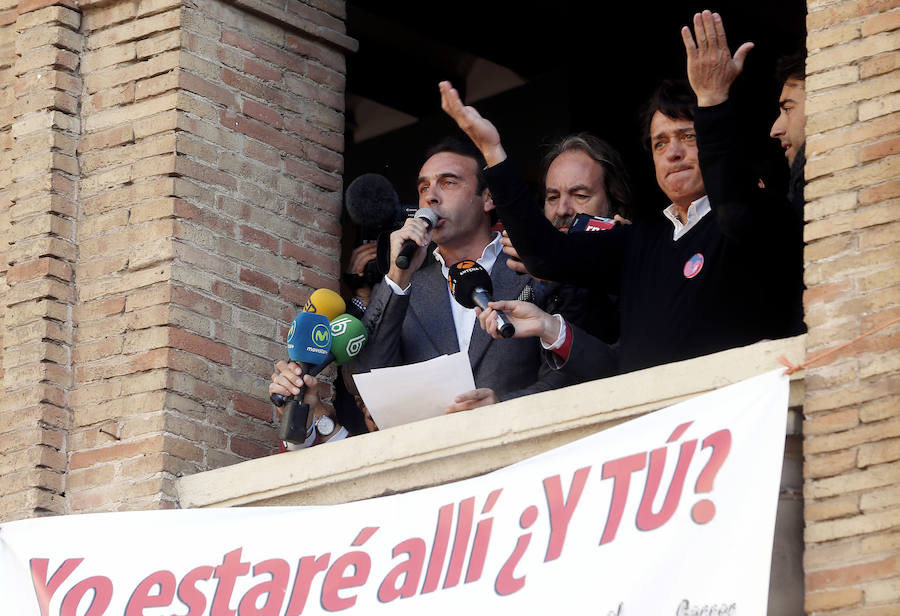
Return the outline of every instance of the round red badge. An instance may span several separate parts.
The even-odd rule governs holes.
[[[702,269],[704,262],[704,256],[700,253],[696,253],[684,264],[683,271],[684,276],[689,279],[695,277]]]

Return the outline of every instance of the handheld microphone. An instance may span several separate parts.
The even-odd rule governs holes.
[[[482,266],[471,260],[464,260],[449,267],[448,282],[451,294],[458,303],[467,308],[473,308],[478,307],[485,311],[488,307],[488,303],[492,300],[492,282],[488,273]],[[498,328],[502,337],[508,338],[514,335],[515,331],[514,325],[508,321],[502,311],[496,310]]]
[[[333,361],[337,366],[342,366],[359,354],[367,342],[367,331],[359,319],[349,314],[343,314],[332,320],[330,325],[332,341],[330,352],[323,363],[311,367],[308,374],[316,376]]]
[[[299,316],[305,313],[316,314],[326,317],[325,326],[329,326],[328,320],[336,317],[346,310],[345,302],[336,292],[323,288],[313,292],[308,299],[302,311],[295,319],[288,333],[287,343],[290,360],[298,363],[314,365],[321,362],[316,354],[309,355],[302,349],[294,350],[294,338],[306,340],[306,327],[310,328],[322,321],[309,321]],[[273,404],[280,407],[285,405],[286,398],[279,394],[271,394],[270,399]],[[296,358],[291,352],[299,353]]]
[[[399,254],[394,263],[401,269],[405,270],[409,268],[411,260],[417,249],[418,245],[413,240],[406,240],[403,245]],[[438,217],[431,208],[420,208],[413,217],[426,220],[426,230],[430,230],[438,223]]]
[[[367,332],[360,320],[350,314],[342,314],[333,320],[330,325],[331,335],[331,350],[322,362],[304,369],[304,373],[313,376],[317,375],[332,362],[339,366],[343,365],[359,354],[367,341]],[[307,436],[306,426],[309,409],[306,405],[293,400],[284,410],[280,430],[281,440],[297,443],[303,443]],[[305,384],[299,396],[301,402],[305,389]]]
[[[289,360],[299,364],[305,374],[310,366],[322,363],[330,351],[331,341],[329,321],[325,315],[311,312],[300,312],[295,318],[290,327],[286,341],[288,350]],[[274,393],[270,395],[271,402],[277,406],[285,406],[286,398],[280,394]]]
[[[332,342],[329,321],[324,315],[310,312],[300,312],[292,323],[287,340],[288,352],[290,360],[299,364],[306,375],[312,367],[325,362],[330,352]],[[304,434],[309,407],[302,401],[307,387],[303,385],[297,397],[292,396],[286,407],[283,397],[274,393],[270,398],[276,403],[276,396],[282,400],[279,406],[285,406],[282,414],[281,429],[282,440],[291,440],[292,442],[303,442],[303,438],[297,441],[297,425]]]
[[[322,288],[315,291],[310,295],[303,309],[303,312],[320,314],[331,320],[345,312],[346,308],[345,302],[339,294],[330,289]]]

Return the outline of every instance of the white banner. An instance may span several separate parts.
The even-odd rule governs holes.
[[[344,611],[363,614],[551,614],[712,616],[765,614],[771,553],[786,421],[788,381],[780,369],[653,413],[481,477],[424,490],[337,506],[214,509],[77,515],[19,521],[0,525],[0,599],[3,614],[22,616],[185,616],[293,616]]]

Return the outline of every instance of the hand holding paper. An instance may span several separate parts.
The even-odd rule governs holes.
[[[377,369],[353,376],[360,394],[379,429],[384,429],[445,414],[446,409],[453,404],[456,395],[476,389],[468,356],[460,352],[452,355],[445,355],[423,362],[396,367]]]

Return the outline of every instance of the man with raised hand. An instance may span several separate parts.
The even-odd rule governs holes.
[[[687,71],[689,82],[697,97],[698,107],[695,121],[704,140],[700,142],[700,160],[710,198],[719,203],[743,203],[765,213],[772,230],[760,229],[756,240],[763,242],[779,226],[787,235],[787,243],[771,275],[775,297],[784,302],[785,313],[789,316],[786,335],[795,335],[807,331],[803,321],[802,297],[803,285],[803,178],[805,135],[805,80],[803,56],[782,59],[777,67],[783,90],[779,102],[780,113],[769,135],[780,140],[792,173],[787,197],[760,186],[760,180],[751,172],[755,166],[739,131],[742,123],[730,96],[730,88],[741,72],[747,56],[754,46],[750,41],[743,44],[731,55],[721,15],[706,10],[693,16],[694,36],[688,26],[683,27],[681,32],[687,58]]]
[[[756,193],[734,192],[729,187],[734,181],[743,186],[750,169],[730,164],[732,135],[715,134],[721,128],[694,121],[697,102],[689,88],[672,82],[662,84],[645,110],[645,143],[651,151],[658,185],[672,203],[665,210],[602,233],[562,235],[529,203],[528,191],[507,157],[496,128],[473,108],[464,105],[449,82],[441,82],[442,106],[479,148],[488,163],[486,175],[499,215],[526,267],[534,276],[581,285],[595,285],[620,298],[620,372],[627,372],[791,334],[787,268],[793,270],[799,236],[797,222],[774,219],[770,205]],[[728,84],[739,73],[750,46],[744,46],[736,57],[717,64],[709,76],[710,83]],[[598,349],[580,344],[575,337],[568,362],[591,363]],[[707,19],[716,53],[727,48],[723,29],[721,39],[714,19]],[[514,320],[520,314],[506,306],[499,306]],[[715,160],[722,155],[729,164]],[[704,22],[704,45],[708,41]]]

